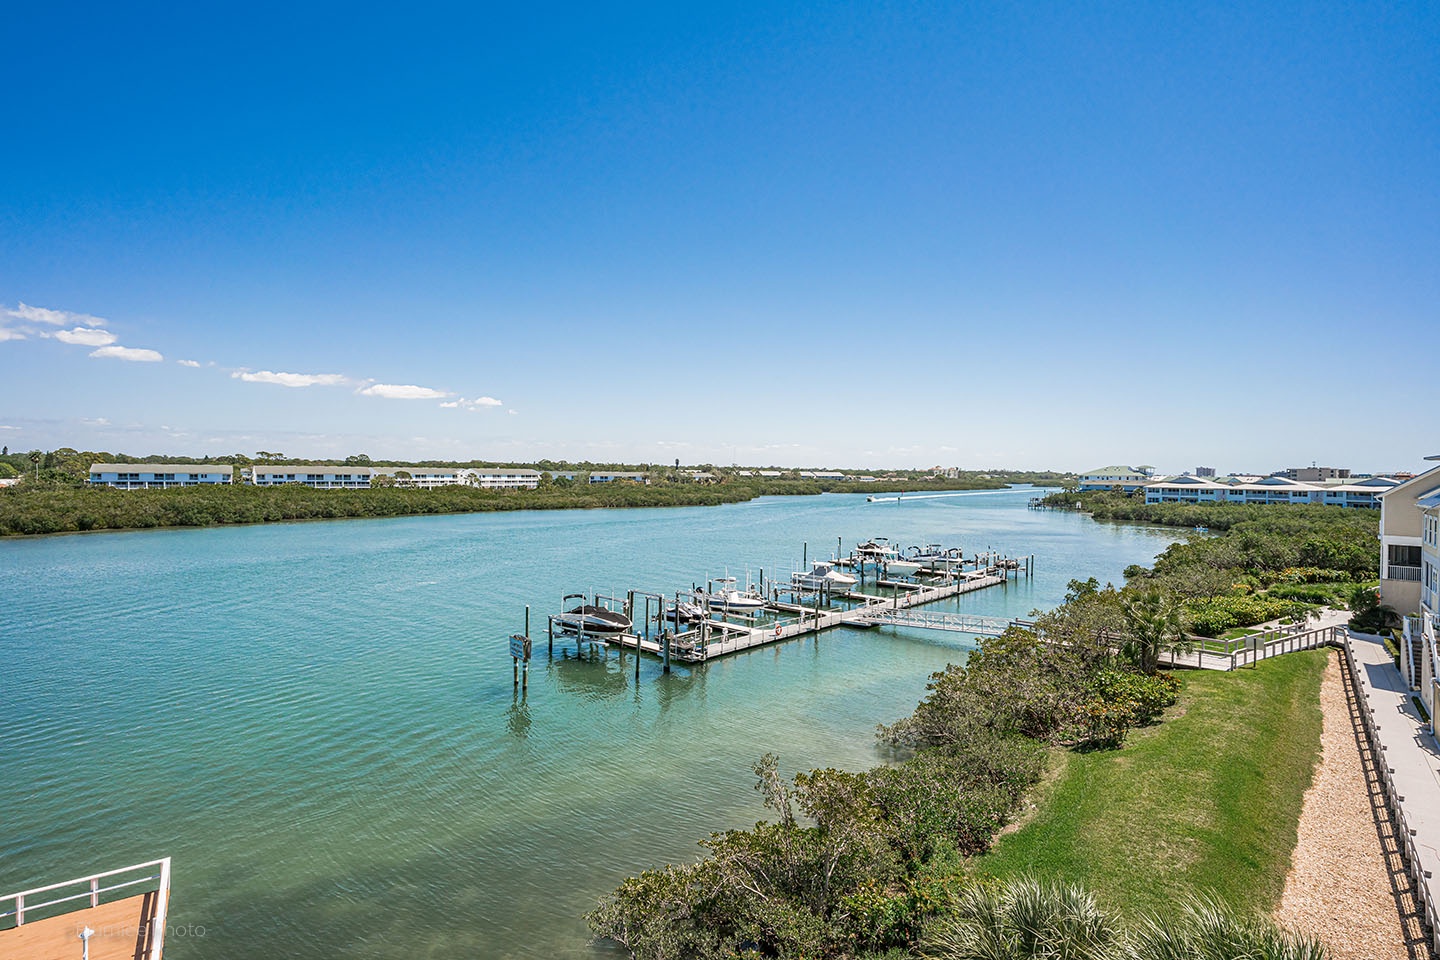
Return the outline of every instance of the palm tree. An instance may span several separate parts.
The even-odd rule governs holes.
[[[1050,884],[1027,878],[996,884],[978,884],[964,888],[957,896],[951,912],[926,941],[926,955],[947,960],[1119,960],[1117,933],[1112,923],[1087,890],[1072,884]]]
[[[1127,960],[1252,960],[1326,960],[1324,946],[1313,937],[1283,929],[1264,917],[1240,915],[1210,898],[1193,898],[1182,902],[1175,912],[1163,918],[1153,915],[1143,918],[1127,939],[1125,954]]]
[[[1359,632],[1378,634],[1399,624],[1399,616],[1393,608],[1383,604],[1375,588],[1358,585],[1352,592],[1348,602],[1352,615],[1348,626]]]
[[[1192,649],[1180,604],[1172,595],[1153,590],[1134,593],[1122,601],[1125,624],[1122,654],[1132,661],[1143,672],[1152,673],[1157,669],[1161,651],[1188,653]]]
[[[1212,898],[1188,898],[1163,915],[1146,915],[1131,928],[1121,929],[1082,886],[1023,879],[996,882],[978,881],[962,890],[953,900],[949,911],[924,940],[924,954],[937,960],[1326,960],[1324,946],[1315,938],[1281,928],[1263,916],[1238,914]]]

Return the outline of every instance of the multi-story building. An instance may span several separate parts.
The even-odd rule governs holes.
[[[1274,475],[1244,483],[1228,477],[1225,481],[1182,475],[1152,482],[1143,486],[1146,503],[1181,503],[1218,502],[1248,504],[1282,504],[1311,503],[1353,508],[1377,508],[1380,504],[1378,497],[1399,484],[1395,480],[1383,477],[1374,477],[1352,483],[1306,483]]]
[[[1440,644],[1436,644],[1440,626],[1440,466],[1397,485],[1382,498],[1380,585],[1381,601],[1402,617],[1400,664],[1402,675],[1418,693],[1433,718],[1440,703]]]
[[[308,464],[310,465],[257,465],[251,468],[250,483],[259,486],[278,486],[290,483],[296,483],[318,489],[369,489],[375,476],[394,472],[370,467]]]
[[[1201,466],[1197,466],[1194,473],[1195,477],[1208,478],[1214,478],[1217,474],[1215,467]]]
[[[1383,603],[1402,615],[1414,615],[1419,608],[1423,567],[1424,511],[1419,505],[1422,500],[1440,492],[1440,466],[1393,487],[1383,495],[1380,528],[1381,553],[1380,564],[1380,594]]]
[[[1153,472],[1145,468],[1136,468],[1128,466],[1115,465],[1095,469],[1080,475],[1078,482],[1078,491],[1097,490],[1111,490],[1118,487],[1128,494],[1143,487],[1153,479]]]
[[[1277,472],[1273,475],[1303,482],[1322,482],[1336,480],[1345,480],[1351,478],[1351,470],[1346,468],[1322,467],[1313,465],[1309,467],[1293,467]]]
[[[616,482],[629,482],[641,484],[649,484],[649,475],[644,472],[623,472],[593,471],[589,474],[588,483],[593,484]]]
[[[396,486],[426,489],[448,486],[460,485],[466,482],[465,471],[455,468],[419,467],[400,467],[398,468],[376,468],[376,475],[388,475],[394,477]]]
[[[472,468],[459,471],[464,477],[465,483],[487,489],[537,489],[541,478],[540,471],[528,469],[486,468]]]
[[[89,484],[97,486],[108,486],[120,489],[135,489],[164,488],[233,483],[234,467],[230,465],[212,464],[116,464],[94,463],[89,470]]]

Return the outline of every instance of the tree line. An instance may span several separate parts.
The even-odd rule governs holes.
[[[260,487],[237,483],[129,491],[42,479],[0,489],[0,536],[88,531],[225,525],[320,519],[369,518],[493,511],[640,507],[707,506],[746,501],[763,495],[816,495],[826,492],[896,492],[904,490],[971,489],[964,481],[872,483],[863,484],[834,481],[803,481],[745,480],[713,485],[670,483],[543,484],[536,490],[497,490],[458,485],[424,489],[384,486],[367,489],[323,490],[296,484]]]

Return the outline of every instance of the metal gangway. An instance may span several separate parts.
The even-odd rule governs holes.
[[[1032,628],[1033,622],[1000,617],[993,617],[970,614],[925,611],[877,604],[861,611],[857,611],[856,625],[890,625],[930,629],[981,636],[998,636],[1013,626]]]

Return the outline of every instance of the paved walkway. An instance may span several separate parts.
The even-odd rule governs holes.
[[[1440,952],[1440,906],[1435,898],[1440,894],[1440,750],[1412,701],[1412,694],[1379,637],[1351,634],[1346,646],[1359,683],[1357,694],[1367,707],[1363,718],[1381,759],[1379,771],[1418,892],[1423,899],[1430,924],[1431,949]]]

